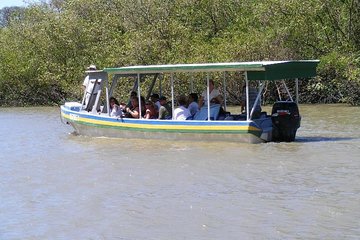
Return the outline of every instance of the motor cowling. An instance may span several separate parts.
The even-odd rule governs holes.
[[[298,107],[296,103],[291,101],[278,101],[273,105],[272,112],[272,117],[271,115],[273,127],[272,136],[273,141],[282,142],[282,141],[289,142],[294,141],[296,134],[297,130],[300,126],[301,118]]]

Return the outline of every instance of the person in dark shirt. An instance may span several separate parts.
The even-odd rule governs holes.
[[[171,119],[172,117],[172,109],[168,102],[165,100],[167,100],[165,96],[161,96],[159,100],[161,106],[159,110],[159,115],[158,119]]]

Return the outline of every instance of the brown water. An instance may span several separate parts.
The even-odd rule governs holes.
[[[305,105],[300,108],[303,117],[302,126],[298,132],[297,141],[292,143],[240,144],[232,143],[176,142],[144,140],[91,138],[71,135],[71,128],[60,123],[59,108],[18,108],[0,109],[0,239],[189,239],[360,239],[360,108],[341,105]]]

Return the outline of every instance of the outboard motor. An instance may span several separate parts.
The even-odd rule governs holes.
[[[272,117],[271,115],[273,127],[272,136],[273,141],[281,142],[282,141],[290,142],[295,140],[296,132],[300,125],[301,117],[299,113],[298,107],[296,103],[291,101],[278,101],[273,105],[272,112]]]

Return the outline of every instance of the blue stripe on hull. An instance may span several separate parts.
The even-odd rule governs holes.
[[[133,132],[148,132],[148,136],[152,132],[158,134],[164,134],[164,133],[176,136],[180,133],[187,135],[192,134],[200,134],[204,135],[205,139],[211,134],[216,136],[216,134],[221,142],[226,134],[232,138],[237,135],[243,135],[242,138],[247,135],[257,138],[261,135],[262,131],[253,121],[200,121],[190,120],[186,121],[164,120],[146,120],[142,119],[120,118],[118,119],[103,115],[93,115],[89,113],[79,112],[68,110],[62,106],[61,109],[62,116],[73,126],[78,133],[87,135],[85,132],[91,132],[92,127],[94,129],[98,128],[103,129],[107,128],[117,132],[122,131]],[[94,131],[101,136],[102,132],[109,132],[101,129],[101,131]],[[114,134],[106,134],[110,136]]]

